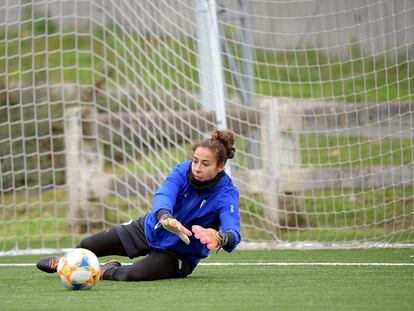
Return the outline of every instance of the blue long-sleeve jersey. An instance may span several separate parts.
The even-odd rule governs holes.
[[[191,166],[191,160],[179,164],[174,168],[158,191],[154,194],[153,206],[151,211],[146,215],[144,223],[145,233],[148,244],[155,249],[171,250],[176,252],[194,264],[198,263],[200,259],[207,257],[209,253],[208,247],[192,236],[190,239],[190,245],[185,245],[178,236],[164,229],[162,226],[155,229],[157,222],[157,214],[160,209],[165,209],[169,211],[173,217],[180,221],[187,229],[191,230],[192,225],[199,225],[205,228],[211,228],[231,233],[235,236],[235,244],[230,248],[224,248],[225,251],[230,252],[235,248],[240,241],[240,225],[238,209],[238,204],[239,194],[237,189],[233,184],[231,178],[226,174],[220,179],[218,183],[205,190],[200,194],[190,185],[187,174]]]

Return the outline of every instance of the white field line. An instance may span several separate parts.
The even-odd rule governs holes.
[[[199,263],[199,266],[414,266],[414,263],[371,263],[365,262],[361,263],[355,262],[208,262],[206,263]],[[0,267],[19,267],[34,266],[37,264],[31,263],[0,263]],[[122,263],[125,265],[129,265],[132,263]]]
[[[313,263],[305,262],[272,262],[250,263],[226,262],[222,263],[218,262],[216,263],[201,263],[198,265],[211,266],[414,266],[414,263],[362,263],[348,262],[350,263],[342,262],[317,262]]]

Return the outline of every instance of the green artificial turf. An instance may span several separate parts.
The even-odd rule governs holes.
[[[70,291],[65,289],[56,276],[40,272],[33,265],[21,267],[0,266],[0,310],[198,310],[247,310],[251,311],[272,310],[412,310],[414,306],[414,266],[336,266],[302,265],[278,266],[232,265],[220,266],[200,265],[188,278],[134,283],[101,281],[90,291]],[[409,263],[414,264],[414,249],[374,249],[372,250],[330,250],[236,251],[232,254],[214,254],[201,263],[280,263]],[[26,256],[22,257],[0,257],[0,264],[11,263],[35,263],[41,256]]]

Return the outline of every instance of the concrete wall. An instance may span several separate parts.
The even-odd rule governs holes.
[[[414,55],[414,0],[352,0],[258,1],[251,0],[251,18],[254,44],[259,47],[275,50],[298,49],[308,46],[318,47],[328,54],[348,57],[350,52],[350,41],[358,42],[366,54],[380,55],[386,52],[391,55],[403,54],[411,59]],[[48,16],[61,29],[74,28],[82,32],[89,32],[103,25],[111,25],[116,24],[122,26],[127,30],[132,29],[142,33],[165,34],[175,36],[194,36],[196,31],[195,22],[195,0],[176,0],[172,1],[156,0],[30,0],[25,1],[15,0],[0,0],[0,30],[18,28],[19,20],[26,19],[28,12],[35,11],[37,17]],[[238,0],[218,0],[222,7],[221,11],[231,15],[242,12]],[[228,26],[240,26],[239,21],[223,21]],[[239,35],[237,30],[231,33],[237,41]]]
[[[384,51],[404,53],[408,51],[413,54],[414,44],[414,0],[391,0],[387,1],[369,0],[316,0],[314,1],[287,1],[270,3],[266,2],[252,6],[253,12],[252,23],[256,32],[265,32],[256,43],[267,47],[269,41],[274,49],[299,48],[310,45],[324,49],[327,53],[343,56],[349,56],[349,43],[354,40],[360,44],[365,53],[372,55],[382,54]],[[267,17],[262,23],[263,16]]]

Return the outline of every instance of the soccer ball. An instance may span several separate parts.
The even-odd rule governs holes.
[[[66,288],[74,290],[91,289],[96,283],[99,280],[100,266],[98,259],[94,253],[86,249],[78,248],[65,253],[60,259],[57,268],[57,272],[61,281]]]

